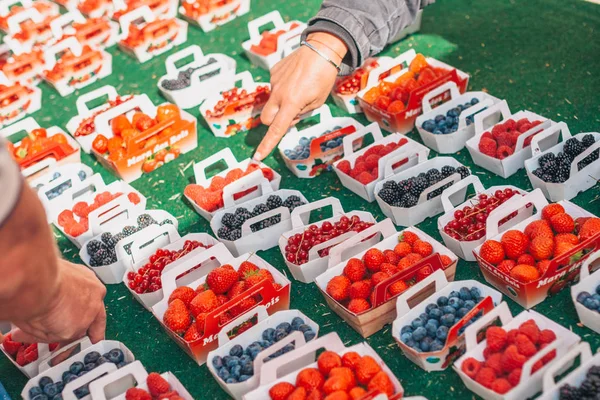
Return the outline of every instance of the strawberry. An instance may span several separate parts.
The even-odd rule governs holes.
[[[325,351],[319,355],[317,362],[319,370],[325,376],[329,375],[329,372],[334,368],[342,366],[342,360],[338,354],[332,351]]]
[[[197,293],[192,289],[186,286],[182,286],[177,288],[173,291],[169,297],[168,302],[169,304],[176,299],[181,299],[187,308],[189,305]]]
[[[398,240],[400,242],[405,242],[411,245],[411,246],[419,239],[418,235],[410,231],[404,231],[399,235]]]
[[[6,335],[2,344],[4,349],[10,356],[14,357],[22,346],[23,346],[23,344],[19,342],[12,341],[11,335],[10,333]]]
[[[575,228],[575,224],[573,218],[569,215],[565,213],[557,213],[550,218],[550,222],[553,230],[557,233],[569,233],[573,232]]]
[[[551,227],[549,222],[543,219],[541,220],[534,221],[528,224],[524,231],[524,232],[532,241],[535,237],[542,236],[546,236],[552,238],[554,235]]]
[[[152,396],[157,397],[161,395],[170,391],[170,386],[168,382],[160,374],[152,372],[148,375],[146,379],[146,383],[149,391]]]
[[[168,328],[174,332],[179,335],[183,335],[187,330],[191,324],[191,320],[189,312],[183,301],[179,299],[175,299],[174,301],[170,303],[168,307],[163,316],[163,321]]]
[[[565,212],[564,208],[559,204],[555,203],[545,206],[542,210],[542,219],[546,220],[546,221],[550,222],[552,216],[556,214],[563,213]]]
[[[388,287],[388,291],[389,297],[392,297],[403,292],[408,289],[408,285],[402,280],[398,280],[392,284]]]
[[[150,394],[146,391],[142,389],[136,387],[132,388],[131,388],[126,391],[126,400],[152,400],[152,398]]]
[[[444,268],[445,269],[452,264],[452,260],[449,256],[445,255],[441,255],[440,258],[442,265]]]
[[[365,266],[361,260],[355,258],[351,258],[347,263],[343,271],[344,275],[352,282],[357,282],[361,280],[365,277],[366,271],[367,271]]]
[[[358,400],[363,398],[367,394],[366,390],[359,386],[352,388],[348,393],[348,396],[349,394],[351,400]]]
[[[286,400],[289,395],[294,391],[295,387],[291,383],[287,382],[280,382],[270,388],[269,393],[271,400]]]
[[[368,384],[368,391],[379,391],[388,395],[388,397],[393,395],[395,391],[393,384],[390,379],[388,375],[384,371],[380,371],[374,375],[371,379]]]
[[[576,246],[568,242],[558,242],[560,243],[556,243],[556,245],[554,249],[554,258],[558,257],[569,252],[575,248]]]
[[[514,260],[506,259],[507,260],[503,260],[499,265],[498,263],[497,269],[505,273],[506,274],[510,274],[510,272],[516,265],[515,261]]]
[[[373,286],[375,286],[380,283],[390,278],[390,275],[384,272],[380,271],[372,275],[371,280]],[[385,265],[387,264],[382,264]]]
[[[434,272],[432,267],[428,265],[424,267],[423,267],[418,270],[416,274],[416,278],[417,282],[421,281],[430,275]]]
[[[228,302],[230,298],[225,295],[217,295],[217,298],[219,306],[221,306]]]
[[[530,254],[522,254],[517,260],[516,264],[525,264],[535,266],[535,261],[534,257]],[[533,240],[532,240],[529,251],[531,252],[531,248],[533,247]]]
[[[256,285],[266,279],[274,283],[274,279],[272,275],[268,270],[264,269],[260,269],[252,273],[247,275],[245,282],[246,282],[248,288],[250,288]]]
[[[552,238],[545,236],[539,236],[534,238],[531,242],[530,246],[529,251],[533,259],[539,261],[552,258],[554,250],[554,241]],[[530,265],[535,265],[528,262],[526,263]]]
[[[287,400],[306,400],[307,395],[307,391],[308,390],[303,387],[297,387],[287,398]]]
[[[583,241],[595,236],[600,232],[600,218],[594,218],[590,218],[582,224],[579,233],[579,237],[581,241]]]
[[[348,310],[353,313],[358,314],[367,310],[371,308],[370,302],[365,299],[360,298],[356,298],[351,300],[348,305]]]
[[[388,275],[388,276],[392,276],[396,274],[398,272],[398,268],[396,264],[387,263],[383,263],[381,266],[380,271],[382,273],[384,273]]]
[[[397,265],[400,259],[400,258],[393,250],[389,250],[389,249],[384,251],[384,255],[386,258],[386,262],[395,266],[396,265]]]
[[[349,295],[349,290],[351,285],[351,281],[345,276],[340,275],[332,278],[327,284],[326,291],[334,300],[338,301],[342,301],[347,299]]]
[[[414,242],[413,247],[413,252],[414,252],[421,255],[421,256],[426,257],[432,254],[433,250],[433,248],[431,244],[427,242],[419,240],[418,240]]]
[[[412,246],[406,242],[399,242],[395,247],[393,251],[397,256],[401,258],[406,256],[407,255],[412,252]]]
[[[353,370],[357,367],[356,366],[361,359],[361,356],[357,353],[352,351],[345,353],[342,357],[342,366],[347,367]]]
[[[216,294],[221,294],[225,293],[232,287],[234,283],[238,281],[238,273],[232,268],[227,268],[225,265],[220,267],[216,268],[209,272],[206,279],[206,282],[210,289]]]
[[[296,378],[296,386],[301,387],[307,390],[318,389],[322,387],[324,382],[324,378],[318,369],[314,368],[306,368],[299,372]]]
[[[231,313],[233,317],[240,315],[253,307],[257,304],[257,302],[253,297],[249,297],[247,298],[246,298],[236,305],[231,309]]]
[[[244,281],[236,281],[232,286],[229,291],[227,295],[229,299],[231,299],[247,290],[248,287],[246,282]]]
[[[375,272],[379,271],[380,267],[386,260],[384,254],[378,249],[372,248],[365,253],[363,257],[363,261],[367,269],[372,272]]]
[[[501,243],[497,241],[493,240],[488,240],[483,243],[480,249],[479,256],[485,261],[493,265],[497,265],[501,263],[505,258],[505,254],[504,249]]]
[[[238,274],[239,280],[243,280],[247,277],[246,276],[251,274],[254,273],[259,270],[258,266],[255,265],[255,264],[248,261],[243,261],[238,270]]]
[[[349,295],[350,299],[367,299],[371,292],[371,283],[364,281],[360,281],[358,282],[354,282],[350,287],[349,291]]]
[[[194,298],[190,304],[190,311],[195,318],[201,313],[206,313],[210,312],[215,309],[219,306],[219,302],[216,295],[213,291],[209,289],[199,294]]]
[[[198,331],[196,323],[195,323],[190,325],[190,326],[184,335],[184,340],[189,343],[189,342],[193,342],[201,338],[202,336]]]
[[[508,258],[516,260],[526,251],[529,245],[529,238],[523,233],[519,231],[515,230],[509,230],[502,235],[501,241],[505,254]]]
[[[562,242],[567,242],[572,244],[575,245],[579,244],[579,238],[575,235],[571,233],[563,233],[556,235],[555,240],[557,243]]]
[[[363,385],[367,385],[372,378],[379,372],[382,370],[379,364],[375,359],[367,355],[362,357],[356,365],[356,370],[355,370],[357,381]]]
[[[536,267],[524,264],[520,265],[516,265],[510,272],[510,276],[518,280],[523,283],[527,283],[532,282],[540,278],[540,274]]]

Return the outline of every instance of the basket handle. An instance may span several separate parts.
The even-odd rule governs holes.
[[[582,365],[592,358],[592,352],[589,343],[585,342],[580,342],[566,353],[561,359],[553,361],[546,370],[543,377],[543,389],[542,393],[549,393],[554,392],[555,388],[560,386],[564,379],[560,380],[556,383],[555,378],[560,374],[560,370],[568,363],[575,360],[580,355],[580,364]]]
[[[545,120],[545,121],[523,133],[518,136],[517,141],[515,145],[515,152],[522,150],[525,146],[524,144],[526,139],[530,137],[534,137],[541,136],[538,141],[541,141],[551,135],[544,131],[552,125],[552,120]]]
[[[395,169],[394,170],[394,165],[405,158],[409,158],[413,156],[417,157],[418,165],[426,161],[429,153],[429,149],[425,148],[419,148],[415,154],[415,148],[408,147],[402,151],[396,153],[395,155],[393,152],[389,159],[384,160],[385,156],[379,159],[385,161],[385,166],[383,169],[384,174],[383,175],[384,179],[388,179],[400,171],[397,171],[403,167],[401,166]],[[381,168],[378,169],[381,171]]]
[[[39,11],[32,7],[31,8],[27,8],[20,12],[14,15],[9,17],[7,20],[8,29],[10,34],[13,34],[21,32],[21,24],[27,20],[31,20],[35,23],[40,23],[43,21],[43,17]]]
[[[116,365],[112,363],[105,363],[101,365],[88,372],[84,375],[72,381],[65,385],[62,393],[64,400],[77,400],[77,398],[73,392],[80,387],[93,381],[99,377],[105,374],[111,374],[117,371]]]
[[[504,325],[508,324],[513,318],[506,302],[502,302],[497,306],[466,328],[465,333],[466,352],[470,352],[478,345],[477,338],[477,333],[487,325],[497,318],[499,318],[503,326]]]
[[[4,129],[0,130],[0,136],[7,138],[16,133],[23,131],[30,132],[35,129],[39,129],[41,127],[33,117],[28,117],[24,119],[15,123]]]
[[[469,185],[473,185],[476,194],[482,193],[485,189],[482,184],[479,178],[475,175],[470,175],[465,178],[444,190],[440,196],[444,211],[444,212],[448,212],[455,208],[449,198],[456,193],[461,190],[468,187]]]
[[[67,38],[44,50],[44,59],[46,64],[45,68],[52,70],[57,62],[56,58],[57,54],[65,51],[70,50],[72,54],[76,57],[81,56],[83,48],[80,42],[73,36]]]
[[[133,10],[125,14],[119,18],[119,24],[121,25],[122,37],[124,38],[128,37],[129,33],[129,28],[131,23],[139,19],[143,19],[145,23],[149,23],[155,21],[156,17],[149,7],[150,6],[144,5]]]
[[[334,197],[328,197],[295,208],[291,213],[292,228],[296,229],[304,226],[303,217],[308,220],[311,212],[328,206],[332,206],[332,213],[334,217],[344,214],[344,211],[340,200]]]
[[[399,66],[405,64],[410,65],[410,63],[416,56],[416,52],[413,48],[396,57],[386,63],[382,63],[379,67],[374,68],[369,74],[365,88],[370,88],[376,86],[380,80],[380,76],[394,68],[395,66]]]
[[[565,122],[560,122],[552,125],[539,134],[533,137],[531,141],[532,158],[540,154],[548,149],[542,150],[540,145],[540,141],[555,134],[556,133],[560,133],[563,142],[567,140],[572,137],[569,128]]]
[[[64,31],[64,27],[70,25],[74,23],[85,23],[86,19],[78,10],[72,10],[54,19],[50,23],[50,28],[55,39],[59,39],[63,37]]]
[[[204,58],[203,51],[199,45],[192,45],[187,47],[168,56],[165,61],[165,66],[167,74],[170,75],[176,74],[179,70],[183,69],[191,63],[189,63],[179,68],[175,66],[177,62],[189,56],[193,56],[193,60],[192,63],[198,61]]]
[[[236,206],[236,200],[234,200],[234,195],[255,187],[259,187],[261,191],[261,195],[270,194],[273,190],[268,180],[264,176],[260,169],[254,171],[247,175],[242,177],[227,185],[223,189],[223,196],[224,208],[227,209]]]
[[[448,91],[450,92],[450,97],[447,101],[451,101],[456,98],[460,96],[460,93],[457,86],[455,82],[449,81],[445,83],[426,93],[423,97],[422,102],[422,106],[423,114],[430,112],[434,107],[432,107],[431,100],[436,97]]]
[[[218,338],[218,346],[220,347],[224,345],[230,341],[229,336],[226,334],[241,324],[240,317],[247,317],[246,313],[244,313],[232,320],[221,328],[217,336]],[[263,321],[269,317],[266,307],[263,304],[252,309],[251,312],[257,314],[257,324]]]
[[[114,86],[108,85],[99,88],[83,94],[78,97],[76,101],[76,107],[79,115],[84,117],[90,114],[93,111],[88,108],[87,104],[92,101],[98,99],[102,97],[107,96],[109,101],[115,100],[118,96],[117,92]]]
[[[383,135],[381,129],[378,124],[374,122],[362,128],[351,134],[347,135],[343,138],[343,144],[344,158],[354,154],[354,148],[353,143],[358,140],[365,137],[370,134],[373,138],[373,145],[382,140],[383,140]]]
[[[223,161],[226,165],[227,169],[231,168],[238,163],[230,148],[226,147],[221,150],[207,158],[193,165],[195,179],[197,184],[202,185],[208,184],[209,180],[206,176],[206,169],[211,166],[212,166],[218,162]]]
[[[588,278],[590,274],[589,269],[590,265],[595,261],[599,259],[600,259],[600,250],[598,250],[588,256],[581,266],[580,271],[580,276],[579,281],[582,282]]]
[[[140,361],[137,360],[105,376],[94,381],[89,384],[89,390],[91,395],[94,400],[107,400],[107,387],[119,381],[128,376],[131,376],[136,381],[138,385],[145,383],[148,376],[147,372]]]
[[[536,208],[538,213],[548,204],[548,202],[540,189],[535,189],[535,190],[522,196],[513,196],[506,202],[494,210],[488,217],[486,224],[486,237],[489,238],[494,237],[499,234],[500,221],[512,213],[524,207],[529,203],[533,203]]]
[[[421,291],[432,283],[435,283],[435,292],[437,292],[448,285],[448,281],[443,270],[439,269],[421,281],[410,287],[397,297],[396,308],[398,318],[407,314],[412,308],[409,306],[408,301]]]
[[[484,133],[484,131],[492,125],[485,125],[488,127],[484,127],[484,122],[489,118],[498,114],[499,112],[502,117],[501,121],[510,118],[511,114],[508,104],[506,100],[502,100],[483,111],[475,115],[474,121],[475,129],[475,136],[478,136]]]
[[[597,141],[577,156],[574,159],[571,165],[570,174],[571,177],[578,173],[579,172],[578,163],[580,162],[596,150],[600,148],[600,140],[597,140]]]
[[[135,264],[141,260],[146,258],[155,253],[155,251],[172,243],[182,238],[173,224],[159,225],[153,224],[135,233],[129,237],[131,245],[130,251],[131,265]],[[121,253],[122,259],[126,259],[127,255],[124,250],[123,246],[119,246],[117,250]]]
[[[261,37],[260,28],[270,23],[273,23],[276,29],[282,28],[285,24],[281,15],[277,9],[248,22],[248,29],[250,36],[250,40],[254,41]]]

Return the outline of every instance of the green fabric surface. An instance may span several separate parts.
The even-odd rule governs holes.
[[[511,110],[527,109],[557,121],[565,121],[573,133],[600,131],[600,40],[600,6],[579,0],[441,0],[425,10],[421,32],[389,47],[382,54],[395,55],[412,48],[470,73],[470,90],[486,90],[497,97],[507,99]],[[109,285],[106,300],[108,316],[107,338],[123,341],[149,371],[173,371],[196,399],[229,399],[204,366],[199,367],[167,336],[153,316],[138,304],[123,285]],[[148,209],[164,208],[179,219],[179,230],[182,235],[192,232],[210,232],[209,223],[199,216],[180,196],[193,175],[192,164],[225,147],[230,147],[239,160],[250,157],[265,131],[264,127],[228,139],[215,138],[203,122],[199,122],[199,148],[133,182],[133,186],[148,197]],[[239,71],[249,69],[257,80],[268,81],[268,72],[252,66],[242,54],[241,43],[248,38],[246,22],[277,8],[287,19],[307,20],[317,12],[321,1],[252,0],[251,12],[208,34],[190,26],[188,41],[179,48],[198,43],[206,53],[223,52],[236,58]],[[404,357],[394,342],[389,325],[367,340],[401,381],[407,395],[422,395],[430,399],[469,399],[475,397],[452,370],[427,374]],[[113,75],[81,91],[82,93],[107,84],[116,86],[120,94],[147,93],[155,103],[163,102],[155,83],[165,72],[165,54],[141,65],[113,47]],[[311,201],[330,196],[338,197],[346,210],[358,209],[372,212],[381,221],[384,217],[376,203],[369,204],[343,187],[332,172],[309,181],[293,177],[278,154],[268,158],[265,162],[283,175],[281,187],[300,190]],[[291,307],[299,309],[320,325],[322,334],[336,331],[346,344],[355,344],[364,340],[326,306],[315,285],[292,281]],[[577,333],[595,349],[600,346],[600,336],[580,325],[567,288],[533,309]],[[75,101],[79,93],[63,98],[43,84],[43,108],[33,115],[43,126],[63,126],[76,114]],[[488,186],[509,183],[529,191],[531,186],[523,169],[507,181],[473,165],[467,150],[452,156],[467,166]],[[17,399],[27,379],[4,358],[0,356],[0,379],[12,397]],[[572,200],[593,213],[600,214],[600,191],[598,185]],[[460,260],[455,278],[483,280],[478,265]],[[290,277],[278,247],[258,254]],[[70,260],[79,261],[76,248],[56,231],[63,255]],[[419,228],[441,241],[435,217],[418,224]],[[90,156],[83,154],[82,159],[109,182],[115,179]],[[514,302],[507,300],[514,315],[524,310]],[[336,117],[344,113],[328,101]],[[408,136],[420,140],[415,130]],[[358,121],[367,123],[363,116],[357,116]]]

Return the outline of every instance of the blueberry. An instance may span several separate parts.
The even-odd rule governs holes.
[[[430,319],[434,319],[439,320],[443,314],[442,310],[438,308],[437,309],[433,309],[429,314]]]
[[[441,310],[443,314],[454,314],[456,313],[456,309],[451,306],[444,306]]]
[[[236,357],[241,357],[243,354],[243,349],[241,345],[237,344],[238,345],[234,345],[230,350],[230,355]]]
[[[54,383],[53,382],[53,380],[49,377],[45,376],[41,378],[40,377],[39,383],[38,381],[39,386],[43,389],[46,385]]]
[[[587,308],[591,310],[598,310],[600,307],[600,302],[597,300],[593,298],[588,298],[584,301],[583,305]]]
[[[48,397],[44,394],[39,394],[32,399],[33,400],[48,400]]]
[[[327,142],[327,147],[330,149],[336,148],[338,145],[337,141],[333,140],[331,140]]]
[[[218,371],[218,375],[221,379],[225,381],[230,377],[230,373],[228,369],[225,366]]]
[[[309,143],[309,139],[305,137],[301,137],[299,141],[299,144],[302,146],[308,146],[310,142]]]
[[[453,108],[447,112],[447,115],[451,117],[456,117],[460,114],[460,110],[457,108]]]
[[[86,365],[85,363],[84,370],[89,372],[90,371],[94,369],[95,367],[96,369],[96,364],[94,363],[87,363]]]
[[[99,366],[105,363],[110,362],[104,357],[99,357],[97,361],[96,362],[96,366]]]
[[[445,118],[443,119],[438,122],[437,123],[437,129],[438,129],[442,130],[441,129],[445,128],[446,125]]]
[[[416,329],[420,327],[423,327],[424,323],[423,322],[420,318],[416,318],[418,319],[413,320],[411,324],[414,329]]]
[[[412,348],[418,352],[420,352],[420,347],[418,343],[413,340],[410,340],[410,341],[406,343],[406,345]]]
[[[254,372],[253,369],[253,365],[252,361],[249,361],[241,365],[241,375],[246,375],[253,376]]]
[[[63,381],[63,382],[65,385],[77,379],[79,377],[76,375],[72,375],[72,374],[64,380]]]
[[[455,316],[452,314],[445,314],[440,320],[441,324],[449,328],[453,326],[455,322]]]
[[[426,306],[426,313],[428,314],[433,310],[438,308],[437,304],[433,303],[431,303]]]
[[[304,322],[303,319],[299,317],[294,317],[291,323],[292,329],[296,331],[300,329],[298,328],[305,323]]]
[[[306,342],[307,342],[315,338],[316,334],[312,329],[311,330],[304,332],[304,337]]]
[[[425,313],[421,313],[419,316],[419,318],[423,323],[424,324],[429,320],[429,316]]]
[[[237,379],[241,374],[241,365],[234,365],[230,370],[230,375]]]
[[[42,390],[39,386],[35,386],[31,388],[30,389],[28,393],[30,398],[31,399],[38,395],[42,394]]]
[[[279,329],[279,328],[275,330],[275,337],[274,335],[275,341],[279,341],[286,337],[289,334],[283,329]]]
[[[129,364],[129,362],[123,361],[122,361],[116,365],[118,369],[119,369]]]
[[[413,340],[417,341],[421,341],[423,338],[427,336],[427,330],[423,327],[419,327],[413,332],[412,336]]]
[[[475,105],[479,103],[479,100],[476,98],[472,98],[470,103],[471,105]]]
[[[95,363],[97,360],[101,355],[96,350],[85,355],[83,362],[84,364]]]
[[[444,326],[440,326],[437,331],[436,334],[436,338],[445,343],[446,337],[447,339],[448,329],[449,331],[448,327]]]
[[[43,391],[48,397],[52,397],[58,394],[58,389],[54,383],[49,383],[51,384],[48,384],[43,387]]]
[[[262,336],[263,339],[266,340],[273,341],[274,339],[275,329],[271,328],[267,328],[267,329],[263,331]]]
[[[450,128],[446,127],[444,127],[442,131],[443,134],[447,134],[451,133],[451,132]]]
[[[240,364],[239,361],[239,357],[235,356],[231,356],[227,361],[225,365],[231,372],[232,368]]]
[[[442,350],[444,347],[444,343],[443,343],[438,339],[437,339],[433,341],[430,346],[430,351],[433,352]]]
[[[287,345],[282,349],[284,354],[294,350],[295,348],[294,344],[291,344],[291,343]]]
[[[215,356],[212,360],[212,364],[216,371],[223,367],[223,359],[219,356]]]
[[[460,307],[460,299],[456,297],[454,297],[449,300],[449,306],[450,306],[456,310],[458,310]]]
[[[451,298],[457,298],[459,297],[459,293],[456,291],[451,291],[451,292],[448,297]]]
[[[455,121],[455,118],[451,117],[447,117],[445,121],[445,125],[446,127],[450,127],[454,125]]]
[[[459,298],[464,301],[471,300],[472,298],[471,293],[469,289],[465,287],[464,287],[460,289],[459,294]]]
[[[426,120],[422,125],[422,129],[423,129],[429,132],[433,132],[436,128],[436,124],[434,120]]]
[[[247,375],[241,375],[238,380],[238,382],[243,382],[251,378],[253,376]]]
[[[437,123],[444,120],[445,118],[445,116],[441,114],[435,117],[434,121],[437,125]]]
[[[401,334],[401,341],[404,343],[406,343],[412,340],[412,333],[406,332]]]
[[[284,322],[277,325],[276,330],[282,329],[283,330],[287,333],[290,333],[292,330],[291,324],[288,323],[288,322]]]
[[[258,342],[260,346],[264,349],[270,347],[272,343],[268,341],[263,340]]]
[[[459,319],[465,316],[469,311],[469,309],[463,307],[459,309],[458,310],[456,315],[457,319]]]
[[[63,391],[65,385],[62,381],[60,382],[56,382],[55,384],[57,388],[58,394],[59,396],[62,391]],[[56,395],[55,396],[56,398]]]
[[[289,157],[290,160],[295,160],[299,157],[298,156],[295,152],[291,152],[288,157]]]
[[[448,303],[448,298],[445,296],[440,296],[437,300],[437,305],[440,307],[446,306]]]
[[[409,325],[405,325],[407,326],[402,327],[400,333],[402,334],[407,333],[407,332],[412,334],[413,330],[413,328]]]
[[[420,348],[422,352],[426,352],[430,351],[430,347],[432,342],[433,342],[433,339],[429,337],[425,337],[420,343]]]
[[[444,132],[439,129],[435,129],[433,133],[433,134],[438,135],[442,135],[443,133]]]
[[[89,395],[89,388],[88,388],[84,386],[79,388],[74,391],[75,396],[79,399],[80,399]]]
[[[431,323],[428,322],[425,326],[425,328],[427,332],[427,334],[434,337],[437,330],[438,326],[439,325]],[[437,321],[433,320],[431,321],[435,321],[437,323]]]
[[[63,398],[61,393],[58,393],[58,394],[54,396],[51,400],[62,400]]]
[[[472,287],[470,290],[471,298],[473,299],[477,299],[475,298],[481,297],[481,293],[479,289],[476,287]]]
[[[228,355],[222,358],[222,363],[225,367],[232,357]],[[250,348],[252,345],[247,348],[248,353],[250,352]]]
[[[464,304],[464,308],[468,308],[466,309],[470,310],[475,307],[476,303],[472,300],[466,300]]]
[[[225,380],[227,384],[231,384],[238,383],[237,379],[233,378],[234,377],[230,377]]]
[[[432,324],[436,326],[436,329],[439,325],[439,321],[435,319],[431,319],[429,320],[428,320],[427,324]]]
[[[124,353],[119,349],[116,348],[111,350],[108,354],[108,360],[113,363],[117,364],[123,361],[124,359]]]

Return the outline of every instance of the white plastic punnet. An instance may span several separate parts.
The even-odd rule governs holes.
[[[384,179],[377,183],[374,190],[376,200],[384,214],[388,217],[392,219],[395,224],[401,226],[412,226],[417,224],[444,211],[444,208],[442,204],[441,195],[428,200],[428,194],[448,184],[455,184],[461,181],[460,173],[456,172],[424,190],[419,197],[417,205],[407,208],[392,206],[381,199],[378,194],[386,182],[392,180],[398,182],[418,175],[423,172],[427,172],[430,168],[435,168],[439,170],[444,166],[448,165],[457,168],[463,166],[452,157],[435,157]],[[467,188],[465,187],[453,194],[450,198],[453,204],[464,202]]]
[[[0,16],[7,19],[25,10],[32,9],[39,13],[44,17],[55,16],[59,14],[59,7],[53,2],[42,0],[2,0],[0,3]],[[0,29],[6,33],[10,33],[10,27],[2,25]]]
[[[475,132],[475,123],[467,124],[467,117],[472,117],[477,113],[499,102],[499,99],[484,92],[470,92],[460,93],[455,82],[450,81],[436,88],[429,92],[423,97],[422,104],[423,114],[416,119],[416,127],[424,144],[437,152],[441,154],[452,154],[457,152],[464,147],[468,139],[474,136]],[[441,114],[445,116],[448,111],[467,102],[471,102],[473,98],[478,99],[478,103],[462,111],[459,117],[458,127],[458,131],[448,134],[434,134],[422,128],[424,122],[428,120],[434,120],[436,116]],[[433,108],[430,101],[448,90],[450,94],[450,99],[446,102],[434,108]]]
[[[506,302],[502,303],[465,329],[466,353],[454,363],[453,368],[458,374],[467,388],[485,400],[519,400],[533,397],[542,390],[542,382],[544,374],[556,361],[561,358],[574,346],[580,341],[580,337],[568,329],[540,314],[534,311],[524,311],[513,318]],[[557,338],[526,361],[522,368],[520,383],[503,396],[483,386],[465,374],[461,368],[463,362],[468,358],[472,357],[480,361],[484,360],[483,352],[487,345],[487,339],[477,343],[477,333],[497,318],[501,320],[501,325],[505,330],[516,329],[525,321],[533,319],[540,329],[549,329],[553,331]],[[555,350],[557,356],[534,373],[532,371],[534,364]],[[566,364],[565,370],[571,366]]]
[[[40,365],[45,357],[49,354],[51,354],[48,344],[38,343],[37,345],[38,357],[36,360],[31,362],[26,365],[22,366],[17,364],[16,360],[5,351],[4,346],[0,345],[0,350],[10,361],[16,368],[29,378],[32,378],[38,375]],[[12,325],[8,324],[9,331]]]
[[[562,141],[546,150],[542,151],[537,135],[532,140],[531,145],[533,156],[525,161],[525,167],[530,181],[533,187],[541,189],[547,199],[553,202],[572,199],[580,193],[587,190],[595,185],[600,178],[600,161],[596,160],[581,169],[578,168],[578,163],[595,151],[600,150],[600,133],[595,132],[587,133],[582,133],[572,136],[567,126],[563,121],[550,127],[546,131],[551,135],[561,133]],[[580,141],[586,134],[590,134],[595,138],[595,143],[575,158],[571,164],[569,179],[562,183],[553,183],[544,181],[533,173],[536,169],[540,167],[539,160],[542,155],[551,153],[556,154],[563,151],[564,143],[572,137]]]
[[[11,82],[1,70],[0,73],[0,85],[4,86],[0,91],[0,128],[6,127],[13,123],[38,110],[41,108],[41,91],[38,87],[30,85],[23,85]]]
[[[250,0],[231,0],[226,2],[227,4],[212,9],[204,14],[196,15],[192,15],[188,14],[183,4],[179,8],[179,13],[189,22],[201,28],[205,32],[209,32],[220,26],[225,24],[240,16],[247,14],[250,10]],[[182,0],[192,5],[199,0]]]
[[[236,61],[232,58],[224,54],[210,54],[204,55],[199,45],[192,45],[183,49],[168,56],[165,61],[166,74],[160,78],[157,84],[160,91],[165,98],[179,107],[185,109],[196,107],[204,101],[209,94],[218,91],[220,87],[234,80],[236,65]],[[164,80],[170,80],[177,79],[180,72],[191,68],[195,69],[190,78],[190,84],[186,88],[169,90],[163,86]],[[176,63],[190,56],[193,58],[191,62],[177,67]],[[214,60],[214,63],[209,63],[210,58]]]
[[[117,40],[119,32],[119,24],[104,17],[100,18],[100,21],[88,20],[77,10],[73,9],[61,15],[50,22],[50,27],[56,40],[60,40],[67,37],[73,36],[78,38],[82,45],[89,45],[101,49],[113,46]],[[80,26],[78,31],[73,27],[74,23]]]
[[[352,134],[345,136],[343,142],[344,157],[333,164],[333,169],[340,180],[345,187],[364,199],[369,202],[375,201],[375,187],[378,182],[395,174],[412,167],[422,162],[426,161],[430,150],[426,147],[404,135],[398,134],[390,134],[384,138],[378,123],[372,123]],[[339,170],[338,165],[343,161],[348,161],[353,168],[356,164],[356,159],[366,153],[371,146],[384,145],[401,142],[405,142],[390,153],[380,158],[378,162],[378,175],[376,179],[366,185],[363,184],[349,175]],[[370,134],[373,136],[373,143],[359,151],[355,152],[353,144],[358,139],[363,138]]]
[[[585,291],[592,295],[597,294],[597,287],[600,286],[600,268],[590,274],[590,268],[594,262],[600,259],[600,249],[589,256],[584,262],[581,267],[579,279],[579,283],[571,287],[571,296],[579,318],[583,325],[600,334],[600,311],[589,309],[579,302],[577,300],[578,295]]]
[[[291,219],[292,229],[282,234],[279,239],[278,245],[287,266],[295,279],[304,283],[310,283],[327,269],[329,258],[329,254],[321,257],[318,251],[335,246],[356,234],[354,231],[350,231],[313,247],[309,252],[308,262],[304,264],[298,265],[287,260],[285,254],[285,247],[287,246],[289,238],[297,234],[302,234],[305,230],[309,228],[310,213],[324,207],[331,206],[332,210],[332,217],[313,223],[319,228],[326,222],[333,224],[337,222],[345,215],[349,220],[354,216],[359,217],[361,221],[365,222],[376,223],[375,219],[370,212],[362,211],[355,211],[345,212],[338,198],[330,197],[301,206],[297,207],[291,212]],[[352,249],[357,253],[369,247],[375,243],[370,239],[357,245]]]
[[[30,52],[37,46],[46,46],[56,42],[49,25],[44,26],[46,18],[53,18],[50,16],[46,17],[35,8],[27,8],[7,18],[8,27],[8,31],[3,40],[10,48],[13,53],[17,55]],[[39,27],[36,32],[29,35],[27,39],[23,40],[15,35],[21,33],[23,23],[30,20]],[[43,25],[46,29],[40,29]]]

